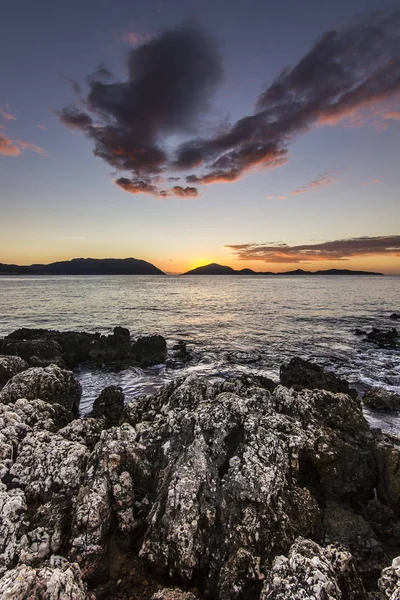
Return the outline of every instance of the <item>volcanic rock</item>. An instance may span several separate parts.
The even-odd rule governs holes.
[[[292,387],[297,390],[304,389],[324,389],[336,393],[344,393],[356,398],[357,394],[356,390],[350,388],[347,381],[339,378],[332,373],[324,370],[323,368],[316,364],[294,356],[287,365],[282,365],[280,371],[280,380],[283,386]]]

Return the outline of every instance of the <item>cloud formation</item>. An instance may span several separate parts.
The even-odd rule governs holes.
[[[86,99],[87,111],[81,111],[74,107],[65,108],[58,113],[61,121],[68,126],[82,130],[94,143],[94,153],[117,170],[130,172],[130,177],[120,177],[115,182],[130,193],[148,193],[154,195],[194,195],[193,188],[176,186],[168,190],[161,190],[158,185],[168,162],[168,154],[164,145],[170,134],[189,135],[200,116],[208,109],[209,97],[222,77],[222,69],[215,42],[205,33],[194,27],[188,26],[166,32],[130,51],[128,59],[128,75],[125,81],[104,81],[103,73],[97,72],[88,78],[89,92]]]
[[[283,243],[255,244],[254,243],[233,245],[226,245],[235,255],[236,259],[250,261],[262,261],[268,263],[306,263],[324,261],[345,261],[352,257],[363,257],[373,255],[385,255],[400,256],[400,234],[391,236],[369,237],[354,238],[323,242],[322,243],[291,246]]]
[[[9,105],[7,104],[6,104],[4,109],[0,107],[0,115],[4,118],[9,121],[12,120],[16,120],[16,117],[10,113]]]
[[[216,133],[205,136],[193,136],[193,130],[200,116],[209,105],[209,99],[222,77],[222,70],[216,46],[208,35],[195,27],[184,27],[166,32],[132,49],[129,54],[127,79],[123,81],[110,80],[98,72],[86,79],[89,86],[85,111],[70,106],[58,112],[60,120],[68,126],[82,130],[94,143],[94,153],[116,169],[130,174],[116,180],[117,184],[132,193],[163,194],[159,186],[164,175],[174,170],[180,172],[190,187],[194,185],[233,182],[255,169],[269,169],[284,165],[289,157],[288,148],[294,137],[317,125],[334,124],[365,109],[400,97],[400,9],[390,14],[375,13],[344,28],[326,32],[296,65],[284,69],[257,99],[255,111]],[[171,134],[184,138],[175,149],[171,147]],[[315,181],[296,191],[303,193],[319,183]]]
[[[44,149],[29,142],[21,140],[12,141],[12,140],[4,136],[0,136],[0,154],[7,156],[17,156],[21,154],[25,150],[30,150],[43,156],[47,156],[47,151]]]
[[[303,186],[291,192],[290,191],[291,195],[296,195],[310,192],[311,191],[315,191],[320,188],[328,187],[338,180],[338,177],[336,173],[331,174],[327,172],[317,176],[317,177]]]
[[[21,152],[20,148],[19,148],[15,145],[13,143],[9,138],[0,135],[0,153],[1,155],[12,156],[16,156],[20,154]]]

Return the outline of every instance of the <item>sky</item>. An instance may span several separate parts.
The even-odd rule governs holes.
[[[1,5],[0,37],[0,262],[20,264],[46,263],[78,257],[132,257],[147,260],[168,273],[180,273],[210,262],[259,271],[313,270],[334,268],[363,269],[400,275],[400,2],[377,0],[279,0],[71,0],[67,2],[16,0]]]

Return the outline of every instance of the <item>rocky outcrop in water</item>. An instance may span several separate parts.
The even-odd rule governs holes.
[[[283,365],[280,370],[280,380],[283,386],[292,387],[297,390],[306,389],[324,389],[336,393],[344,393],[356,398],[357,394],[356,390],[350,388],[346,380],[338,378],[335,374],[325,370],[317,364],[296,357],[291,359],[287,365]]]
[[[141,397],[126,404],[120,417],[121,395],[118,388],[104,391],[91,418],[71,420],[71,408],[55,394],[48,402],[41,399],[16,399],[18,387],[11,382],[7,383],[0,394],[0,589],[11,598],[81,599],[188,600],[199,598],[218,600],[316,600],[327,599],[368,600],[369,591],[378,592],[377,584],[396,599],[396,569],[382,572],[400,550],[400,503],[399,452],[386,437],[373,434],[363,416],[360,402],[348,395],[319,389],[296,389],[273,385],[257,376],[244,376],[216,383],[193,376],[176,380],[153,395]],[[28,382],[35,370],[34,389],[45,395],[49,371],[31,368],[24,372]],[[63,372],[53,366],[50,373]]]
[[[400,348],[400,337],[397,329],[393,327],[389,330],[385,330],[377,328],[373,328],[371,332],[365,332],[361,331],[360,334],[366,336],[366,340],[373,343],[377,346],[381,348],[385,348],[394,349]]]
[[[111,335],[105,336],[97,333],[75,332],[70,331],[64,332],[42,329],[19,329],[0,340],[0,352],[6,355],[14,355],[22,358],[28,362],[30,366],[46,366],[54,364],[71,369],[84,365],[91,367],[119,370],[132,366],[146,367],[164,362],[167,356],[167,348],[165,339],[159,335],[141,337],[132,342],[128,328],[116,327]]]
[[[400,411],[400,397],[398,394],[392,393],[385,389],[380,387],[372,387],[364,394],[363,399],[364,404],[369,407],[375,410],[386,412],[396,412]]]

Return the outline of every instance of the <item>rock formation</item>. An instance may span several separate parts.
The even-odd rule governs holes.
[[[90,600],[106,598],[144,600],[326,600],[371,600],[375,598],[399,599],[399,559],[391,564],[391,559],[400,553],[400,452],[387,437],[370,430],[358,399],[341,392],[309,388],[321,384],[321,371],[310,369],[317,379],[285,387],[258,376],[244,376],[215,383],[195,376],[178,379],[153,394],[130,401],[122,408],[122,394],[118,388],[108,388],[100,396],[90,418],[75,418],[79,389],[69,372],[53,366],[29,369],[13,376],[0,393],[0,597],[13,599]],[[329,376],[328,385],[345,385]],[[113,335],[127,338],[121,330]]]

